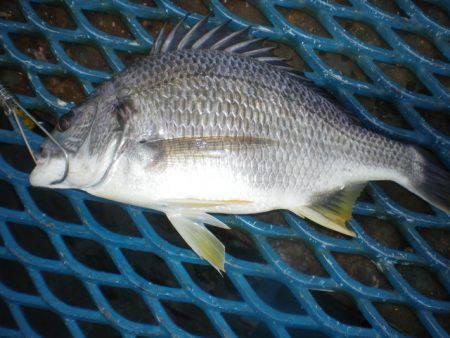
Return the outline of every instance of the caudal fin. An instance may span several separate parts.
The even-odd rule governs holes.
[[[413,167],[413,174],[410,180],[411,190],[416,194],[434,206],[450,214],[450,173],[439,167],[430,161],[423,155],[417,152],[415,161]]]

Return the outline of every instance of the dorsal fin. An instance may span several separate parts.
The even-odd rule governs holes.
[[[202,49],[221,50],[226,52],[255,58],[257,60],[278,66],[282,69],[295,74],[295,70],[286,63],[286,59],[275,56],[271,53],[276,47],[268,47],[261,45],[265,38],[250,38],[249,33],[251,26],[235,31],[230,31],[227,27],[231,20],[226,21],[210,30],[206,29],[210,15],[204,17],[190,28],[187,28],[185,24],[189,14],[178,22],[165,38],[164,36],[165,26],[159,33],[152,46],[150,54],[155,54],[184,49]]]
[[[227,27],[232,20],[225,21],[219,25],[209,30],[207,29],[208,21],[212,15],[207,15],[195,23],[191,28],[187,28],[186,20],[191,14],[186,14],[169,33],[166,38],[164,36],[166,25],[164,25],[154,42],[150,52],[151,55],[177,50],[187,49],[220,50],[229,53],[238,54],[247,57],[251,57],[261,62],[277,66],[277,68],[295,76],[306,86],[315,90],[317,94],[335,103],[336,99],[325,90],[318,86],[311,80],[305,77],[301,71],[292,67],[287,63],[288,59],[274,55],[272,51],[278,48],[275,46],[266,47],[262,43],[266,38],[253,38],[249,36],[251,26],[235,31],[231,31]]]

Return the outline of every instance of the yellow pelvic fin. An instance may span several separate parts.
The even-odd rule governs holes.
[[[192,215],[176,212],[172,213],[170,212],[166,215],[177,231],[191,248],[202,258],[209,262],[210,264],[220,272],[224,271],[225,249],[224,245],[200,222],[198,220],[202,218],[206,218],[201,215],[197,215],[194,220]],[[225,224],[220,227],[227,227]],[[208,223],[212,223],[210,219]],[[218,226],[220,225],[214,224],[214,225]]]
[[[315,199],[317,200],[309,205],[296,208],[292,211],[302,217],[305,217],[323,226],[328,228],[350,236],[355,236],[354,232],[348,229],[346,223],[351,217],[353,204],[364,188],[365,184],[353,184],[333,193],[321,195]]]

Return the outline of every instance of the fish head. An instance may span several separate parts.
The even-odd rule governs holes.
[[[90,97],[86,102],[60,117],[57,127],[52,131],[51,136],[44,141],[37,157],[37,163],[30,176],[30,183],[34,186],[57,188],[73,188],[82,189],[93,185],[102,180],[109,167],[120,142],[120,121],[117,117],[117,98],[113,95],[108,95],[104,87],[103,90]]]

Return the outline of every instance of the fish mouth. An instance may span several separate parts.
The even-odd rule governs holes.
[[[68,175],[69,168],[68,163],[64,158],[56,159],[44,158],[40,158],[36,161],[36,165],[30,174],[29,179],[31,185],[34,186],[54,188],[58,188],[57,185],[59,185],[65,181]],[[51,161],[54,161],[58,161],[57,165]]]

